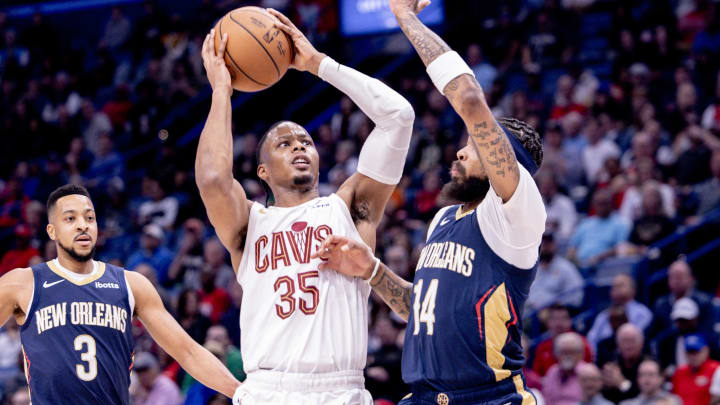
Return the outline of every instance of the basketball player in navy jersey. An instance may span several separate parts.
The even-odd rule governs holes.
[[[439,210],[429,227],[427,242],[418,261],[413,285],[404,281],[374,257],[365,245],[337,236],[328,238],[316,255],[328,259],[321,267],[364,278],[395,312],[408,321],[402,359],[403,380],[411,386],[411,393],[399,404],[536,404],[535,399],[527,389],[521,370],[523,359],[521,343],[521,312],[537,269],[538,252],[546,217],[541,196],[531,176],[542,162],[542,151],[538,133],[525,123],[512,119],[495,119],[485,100],[483,91],[466,63],[415,16],[419,8],[416,0],[390,0],[390,6],[402,29],[422,59],[434,84],[449,100],[456,112],[462,117],[470,135],[467,145],[459,151],[451,169],[452,181],[443,188],[444,195],[460,203]]]
[[[13,315],[21,328],[21,338],[31,398],[34,405],[129,405],[129,388],[133,354],[132,317],[136,314],[158,344],[198,381],[230,397],[234,395],[240,384],[216,357],[193,340],[166,310],[152,284],[143,276],[106,263],[93,260],[98,233],[94,208],[87,191],[82,186],[66,185],[55,190],[48,198],[48,236],[56,243],[58,257],[54,260],[27,268],[15,269],[0,278],[0,327]]]

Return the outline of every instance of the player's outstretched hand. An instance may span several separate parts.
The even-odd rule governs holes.
[[[317,51],[302,32],[284,15],[276,10],[269,8],[266,10],[277,19],[275,27],[283,31],[292,39],[294,46],[294,55],[290,67],[302,71],[309,71],[317,76],[319,65],[325,55]]]
[[[319,270],[329,270],[331,269],[348,276],[360,277],[367,280],[371,276],[376,260],[370,248],[366,245],[348,238],[334,235],[331,235],[324,240],[319,250],[312,255],[312,258],[320,258],[326,261],[319,266]]]
[[[208,80],[213,91],[220,89],[227,90],[231,93],[232,89],[230,74],[225,64],[224,55],[228,39],[228,33],[223,34],[217,53],[214,45],[215,31],[213,28],[206,36],[203,42],[201,53]]]
[[[417,14],[427,7],[432,2],[429,0],[389,0],[389,3],[391,10],[395,16],[399,16],[405,13],[411,12],[412,13]]]

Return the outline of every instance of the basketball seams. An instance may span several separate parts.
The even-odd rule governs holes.
[[[258,81],[253,78],[243,70],[233,58],[230,52],[226,51],[224,56],[226,55],[232,63],[233,67],[253,82],[261,86],[267,86],[269,85]],[[221,39],[223,34],[222,31],[222,25],[224,18],[219,21],[218,27],[218,31],[220,35]]]
[[[245,30],[260,46],[265,52],[270,59],[272,63],[276,70],[277,76],[278,74],[278,79],[281,77],[279,67],[270,53],[256,36],[240,22],[233,18],[232,12],[227,15],[231,20]]]

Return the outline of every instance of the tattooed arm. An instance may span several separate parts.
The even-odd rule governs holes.
[[[486,101],[482,88],[472,75],[464,74],[447,83],[443,92],[467,126],[471,142],[496,194],[506,201],[513,195],[519,180],[519,168],[513,149],[505,134],[496,121]],[[429,65],[442,54],[451,51],[450,47],[436,34],[424,25],[415,14],[423,7],[417,4],[417,0],[390,0],[390,5],[402,30],[414,47],[425,65]]]
[[[353,277],[358,277],[368,281],[373,289],[386,303],[395,312],[402,318],[407,321],[411,306],[412,283],[404,280],[375,258],[371,249],[366,244],[341,236],[331,235],[323,241],[319,249],[312,255],[312,259],[321,258],[325,261],[319,264],[319,270],[334,270],[342,274]],[[378,272],[372,277],[376,262],[378,266]]]

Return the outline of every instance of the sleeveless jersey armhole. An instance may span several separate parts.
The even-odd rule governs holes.
[[[31,266],[30,270],[33,278],[33,282],[32,284],[33,288],[28,305],[26,310],[25,317],[24,321],[22,325],[20,325],[21,330],[23,330],[29,325],[29,321],[32,316],[34,308],[36,305],[36,297],[37,299],[36,293],[38,290],[38,277],[35,276],[35,271]]]
[[[341,197],[334,193],[328,197],[335,199],[339,206],[341,206],[341,210],[346,220],[352,227],[355,231],[360,239],[360,241],[364,242],[361,237],[356,225],[352,218],[349,208],[346,203]]]
[[[426,241],[429,239],[432,234],[438,223],[449,209],[456,206],[448,206],[440,209],[435,215],[430,223],[428,227],[428,230],[426,236]]]
[[[131,319],[134,315],[135,304],[135,300],[133,292],[130,284],[128,279],[127,278],[126,270],[123,269],[123,277],[125,281],[127,290],[128,292],[128,302],[130,310],[130,317]]]
[[[247,229],[245,235],[245,241],[243,246],[242,257],[237,269],[234,269],[236,273],[236,281],[242,286],[241,278],[242,279],[243,262],[248,251],[252,248],[250,245],[250,239],[248,236],[253,234],[256,224],[257,216],[257,212],[263,209],[267,209],[265,206],[253,200],[250,210]]]

